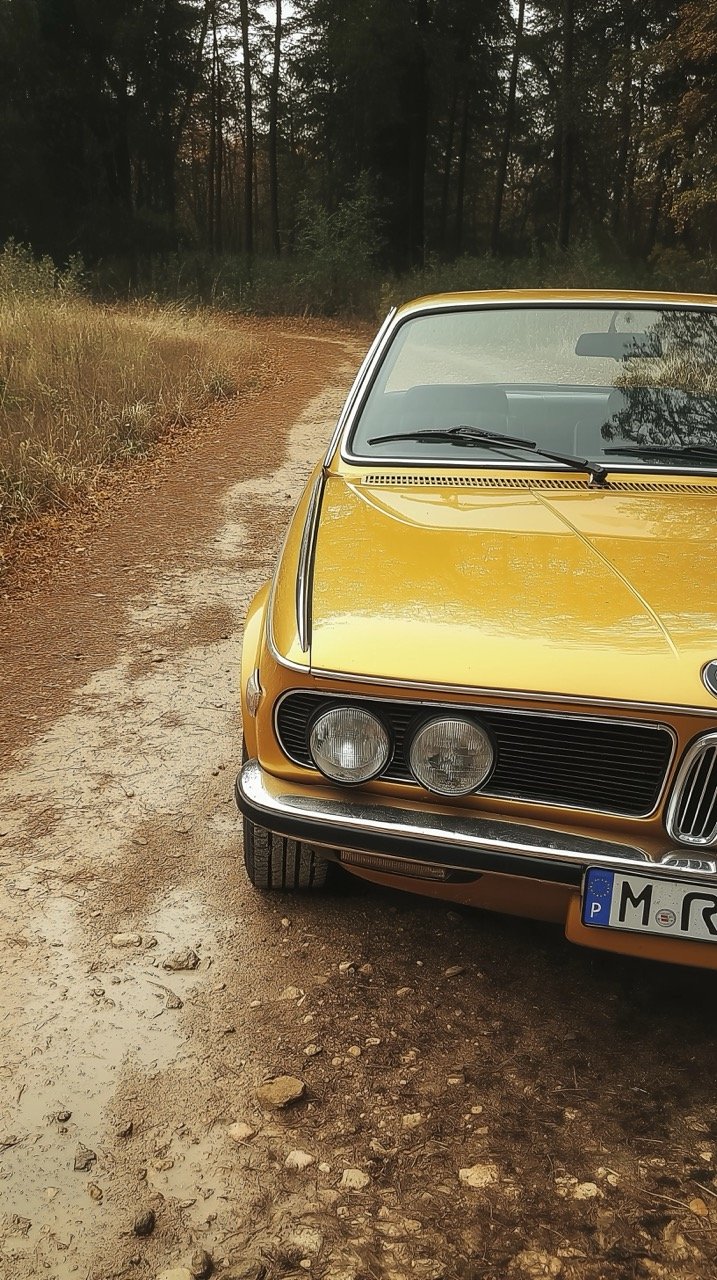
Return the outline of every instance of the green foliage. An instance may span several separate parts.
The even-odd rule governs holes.
[[[300,206],[298,230],[298,252],[300,264],[296,273],[296,282],[303,291],[310,309],[329,315],[339,313],[350,314],[364,309],[366,304],[366,281],[374,269],[381,243],[366,175],[362,175],[352,196],[343,200],[333,212],[304,196]]]
[[[126,260],[101,264],[94,274],[95,289],[104,296],[135,296],[186,302],[256,314],[366,315],[375,312],[380,279],[376,264],[382,246],[367,178],[363,177],[356,186],[355,192],[331,211],[317,201],[304,198],[300,209],[296,253],[282,258],[251,258],[239,254],[213,255],[198,252],[151,257],[135,263],[134,280],[128,280]]]
[[[35,256],[30,248],[10,239],[0,250],[0,299],[21,298],[47,298],[58,295],[75,296],[83,291],[85,284],[85,269],[79,256],[72,257],[66,269],[58,269],[49,256]]]
[[[371,322],[383,316],[389,307],[421,295],[452,291],[547,288],[599,288],[689,291],[717,295],[717,256],[693,256],[683,247],[660,251],[647,261],[630,257],[589,240],[574,243],[567,251],[534,247],[530,253],[497,258],[490,255],[466,255],[450,263],[431,259],[424,268],[388,276],[376,262],[376,240],[372,221],[365,222],[366,205],[339,210],[333,216],[322,210],[309,224],[301,253],[285,258],[195,254],[147,259],[133,285],[134,295],[251,314],[324,315],[364,318]],[[127,277],[119,263],[93,275],[93,289],[106,297],[128,297]],[[334,238],[339,224],[344,234]]]
[[[408,298],[447,291],[517,289],[603,289],[649,290],[703,293],[717,295],[717,256],[694,258],[685,250],[664,251],[648,262],[601,250],[592,240],[573,244],[566,252],[555,248],[547,252],[536,249],[529,255],[497,258],[487,255],[476,257],[467,256],[452,263],[431,262],[421,271],[415,271],[383,283],[380,292],[380,313]]]

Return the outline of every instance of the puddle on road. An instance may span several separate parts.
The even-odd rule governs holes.
[[[113,1161],[111,1149],[123,1117],[112,1113],[112,1103],[118,1084],[130,1071],[149,1082],[172,1066],[179,1070],[194,1057],[187,1045],[181,1011],[167,1006],[168,995],[184,1000],[206,978],[214,937],[202,902],[177,890],[155,905],[137,927],[143,939],[141,947],[115,948],[107,941],[103,964],[89,963],[79,931],[77,903],[47,894],[33,928],[36,943],[42,946],[44,964],[31,990],[15,983],[13,1000],[3,1000],[6,1021],[12,1022],[14,1047],[5,1042],[0,1077],[3,1095],[0,1111],[0,1217],[5,1226],[4,1251],[8,1255],[60,1249],[103,1221],[103,1199],[110,1190]],[[198,948],[201,963],[195,971],[167,972],[162,967],[163,958],[186,947]],[[74,1167],[79,1148],[87,1148],[96,1157],[84,1171]],[[58,1255],[53,1273],[62,1277],[62,1258]]]
[[[182,1061],[184,1038],[177,1011],[165,1010],[167,986],[177,991],[179,974],[166,975],[152,964],[156,948],[143,946],[127,952],[108,946],[105,965],[88,967],[78,935],[77,906],[68,900],[49,896],[45,901],[41,922],[42,965],[31,992],[15,983],[15,1001],[6,1008],[5,1020],[13,1024],[13,1048],[5,1041],[2,1076],[4,1084],[0,1118],[0,1142],[16,1139],[1,1155],[0,1214],[7,1221],[20,1220],[20,1233],[10,1232],[4,1246],[33,1250],[42,1240],[54,1237],[64,1243],[101,1221],[102,1207],[91,1187],[102,1189],[111,1166],[106,1149],[111,1131],[107,1110],[121,1075],[129,1066],[150,1076]],[[80,1147],[88,1148],[97,1157],[84,1172],[73,1168]],[[166,921],[177,938],[178,910],[172,903]]]

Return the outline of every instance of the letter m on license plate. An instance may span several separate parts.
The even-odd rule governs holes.
[[[582,920],[585,925],[667,936],[687,938],[699,941],[717,942],[717,884],[708,881],[704,886],[698,883],[643,876],[591,867],[586,873],[583,890]]]

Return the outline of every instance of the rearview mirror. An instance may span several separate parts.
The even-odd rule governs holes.
[[[657,334],[648,332],[610,332],[584,333],[579,336],[574,350],[578,356],[599,357],[621,361],[638,357],[656,358],[662,356],[662,344]]]

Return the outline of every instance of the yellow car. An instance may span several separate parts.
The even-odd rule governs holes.
[[[247,620],[241,668],[245,758],[236,786],[249,878],[262,889],[302,890],[323,885],[331,861],[369,880],[455,902],[562,923],[570,940],[594,948],[713,968],[717,966],[717,298],[670,294],[542,291],[450,294],[419,299],[389,314],[357,375],[324,458],[318,462],[292,519],[273,579],[255,596]]]

